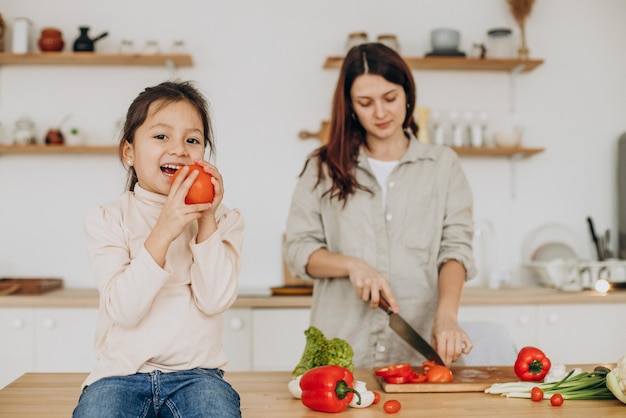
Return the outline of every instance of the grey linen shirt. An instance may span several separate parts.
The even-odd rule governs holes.
[[[315,280],[310,324],[319,328],[329,338],[337,337],[347,340],[354,349],[354,363],[357,368],[369,368],[399,362],[421,363],[424,359],[389,328],[387,314],[381,309],[373,309],[358,297],[354,288],[347,278],[313,278],[305,272],[310,255],[318,249],[325,248],[332,252],[362,258],[387,278],[400,307],[400,314],[429,342],[438,299],[438,269],[446,260],[455,259],[465,266],[468,280],[476,274],[472,253],[473,227],[473,200],[471,190],[455,153],[447,147],[423,144],[411,137],[409,147],[388,179],[386,205],[382,202],[382,191],[369,165],[365,152],[361,149],[356,170],[357,181],[371,190],[373,194],[358,189],[345,204],[322,194],[330,188],[331,180],[327,173],[317,188],[317,159],[311,158],[294,191],[287,223],[284,256],[293,275]]]

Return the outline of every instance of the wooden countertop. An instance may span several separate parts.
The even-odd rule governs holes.
[[[382,409],[383,402],[393,398],[401,402],[402,408],[395,416],[412,418],[425,417],[433,418],[446,417],[450,418],[461,417],[550,417],[625,417],[626,406],[617,400],[589,401],[578,401],[566,400],[561,407],[552,407],[548,401],[534,402],[528,399],[511,399],[479,392],[461,393],[383,393],[371,371],[356,370],[355,377],[366,382],[369,390],[378,390],[381,394],[381,402],[364,409],[348,408],[341,413],[341,417],[369,418],[386,416]],[[69,418],[79,398],[80,386],[87,374],[81,373],[27,373],[0,391],[0,418]],[[242,418],[298,418],[329,417],[327,413],[311,411],[290,395],[287,389],[290,372],[271,372],[229,372],[225,377],[241,395]],[[586,366],[585,370],[593,369]]]
[[[626,303],[626,291],[622,290],[601,294],[594,291],[568,292],[563,292],[543,287],[535,287],[511,289],[499,289],[495,290],[467,287],[464,291],[461,304],[465,306],[480,305],[552,304],[620,303]],[[98,293],[96,289],[65,288],[38,295],[18,295],[0,296],[0,307],[98,307]],[[233,308],[284,308],[311,307],[312,296],[240,296],[234,303]]]

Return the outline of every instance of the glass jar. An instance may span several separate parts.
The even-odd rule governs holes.
[[[377,37],[377,42],[381,43],[397,52],[398,53],[400,53],[400,47],[399,42],[396,36],[391,34],[382,34]]]
[[[353,32],[348,35],[348,39],[346,43],[346,52],[350,51],[353,47],[368,42],[368,36],[366,32]]]
[[[153,54],[159,54],[160,52],[159,46],[157,41],[155,40],[147,40],[144,48],[143,53],[148,55]]]
[[[184,40],[174,40],[172,44],[171,53],[174,54],[186,54],[187,52],[186,46]]]
[[[120,41],[119,51],[117,51],[121,54],[133,54],[135,53],[135,49],[133,41],[129,39],[124,39]]]
[[[17,120],[15,124],[15,128],[13,132],[13,141],[15,145],[31,145],[36,144],[36,138],[35,125],[33,121],[26,116],[24,116]]]

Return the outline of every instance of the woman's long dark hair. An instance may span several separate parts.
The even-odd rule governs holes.
[[[175,102],[182,101],[186,101],[192,105],[197,111],[203,124],[204,134],[204,146],[209,148],[210,155],[213,155],[215,151],[211,122],[209,116],[208,104],[206,99],[196,88],[191,81],[166,81],[155,86],[146,88],[134,100],[131,104],[127,112],[125,121],[118,147],[118,152],[120,160],[124,163],[123,156],[124,144],[127,142],[131,144],[134,142],[134,137],[137,130],[145,121],[151,104],[157,102],[159,107]],[[134,168],[132,166],[128,168],[126,190],[132,191],[137,181],[137,176]]]
[[[393,50],[380,43],[367,43],[353,47],[346,56],[343,62],[333,99],[329,138],[328,143],[317,149],[313,155],[318,157],[318,180],[316,186],[320,184],[324,176],[323,168],[325,164],[334,184],[324,193],[345,203],[350,195],[354,194],[357,189],[369,190],[357,182],[355,172],[360,146],[365,144],[365,130],[354,115],[353,105],[351,98],[351,89],[355,79],[359,76],[365,74],[379,75],[389,82],[403,86],[407,100],[407,111],[403,126],[404,130],[409,130],[416,136],[418,128],[413,118],[416,100],[416,92],[415,83],[410,69],[404,60]]]

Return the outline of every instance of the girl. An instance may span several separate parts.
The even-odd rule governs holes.
[[[293,195],[288,219],[284,251],[286,260],[295,276],[315,279],[311,320],[311,325],[318,327],[328,336],[346,339],[354,348],[354,365],[359,368],[370,368],[399,362],[417,364],[424,359],[389,328],[387,313],[377,309],[381,296],[424,336],[431,336],[432,344],[447,365],[471,350],[471,341],[458,324],[457,315],[464,281],[474,274],[472,251],[473,228],[471,191],[455,154],[448,148],[420,143],[416,140],[417,127],[412,117],[415,107],[415,85],[410,69],[397,53],[381,44],[364,44],[351,49],[344,60],[334,95],[329,142],[316,150],[306,162]]]
[[[213,154],[214,146],[206,100],[190,82],[165,82],[141,92],[129,107],[119,146],[120,159],[129,168],[127,191],[117,200],[88,211],[85,221],[88,258],[100,295],[95,344],[96,366],[84,383],[73,417],[241,417],[239,394],[222,378],[227,359],[222,349],[222,331],[221,314],[230,307],[236,298],[244,224],[240,213],[221,204],[223,197],[222,177],[216,167],[203,160],[206,146]],[[186,205],[184,199],[198,173],[183,167],[193,163],[200,165],[204,171],[212,175],[215,195],[211,203]],[[173,183],[171,178],[177,170],[183,170]]]

